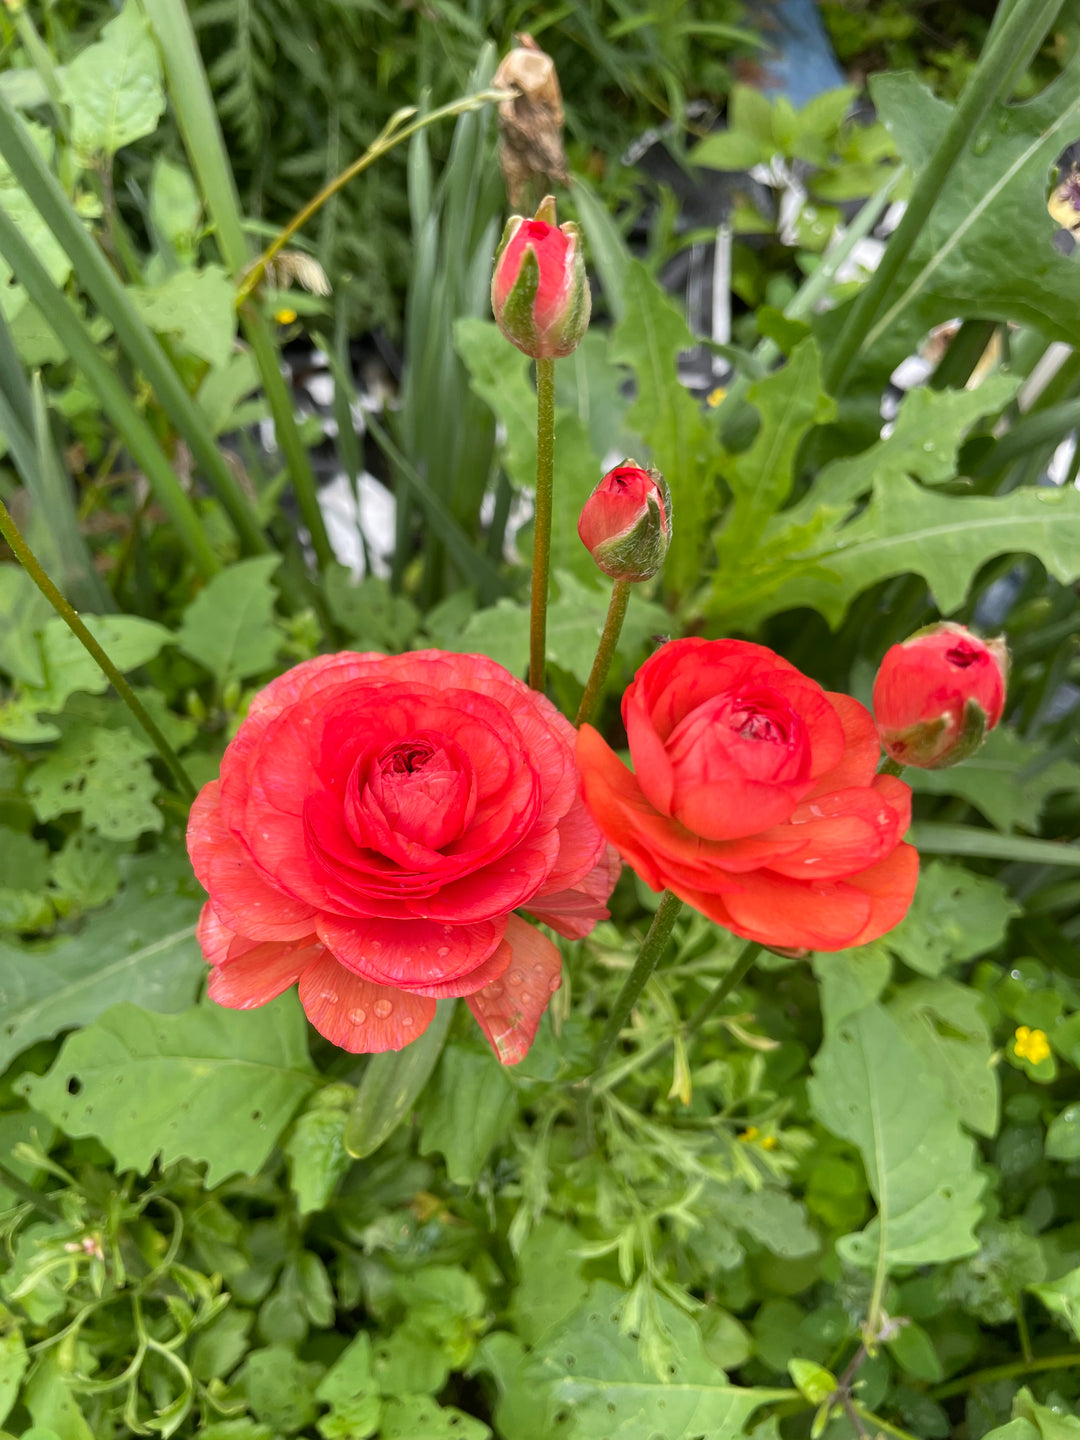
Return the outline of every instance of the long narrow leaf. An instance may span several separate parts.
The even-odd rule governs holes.
[[[233,472],[229,469],[205,420],[155,336],[138,313],[130,297],[87,230],[12,107],[0,95],[0,153],[70,259],[80,284],[110,321],[125,353],[145,376],[173,425],[185,440],[249,551],[266,552],[269,548]]]
[[[155,496],[177,528],[183,542],[202,574],[209,578],[221,566],[204,533],[196,511],[181,487],[156,437],[101,354],[85,323],[60,291],[8,215],[0,207],[0,251],[14,273],[87,380],[138,465],[142,468]]]

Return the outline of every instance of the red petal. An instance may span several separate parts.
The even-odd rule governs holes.
[[[606,903],[622,871],[622,859],[612,845],[606,844],[593,870],[570,888],[535,899],[527,904],[530,914],[569,939],[580,939],[588,935],[599,921],[608,918]]]
[[[556,946],[532,926],[512,914],[509,918],[504,944],[512,952],[507,974],[467,998],[469,1006],[501,1062],[508,1065],[518,1063],[528,1052],[542,1016],[554,991],[560,987],[561,957]]]
[[[850,880],[810,884],[765,871],[760,871],[741,877],[740,891],[724,894],[723,902],[738,933],[767,945],[833,951],[854,945],[869,923],[872,908],[869,896]]]
[[[583,794],[579,792],[570,809],[558,824],[559,851],[554,865],[538,894],[543,895],[573,888],[581,880],[590,874],[603,857],[606,847],[605,837],[586,807]]]
[[[834,767],[819,777],[806,800],[832,791],[870,785],[881,754],[881,747],[874,721],[865,707],[851,696],[829,692],[828,696],[839,718],[843,728],[845,745],[842,757]]]
[[[809,800],[797,808],[790,823],[776,828],[774,834],[802,838],[805,846],[791,855],[766,862],[771,871],[809,882],[851,876],[866,869],[894,850],[909,822],[910,804],[905,808],[902,794],[896,807],[890,803],[889,789],[876,786],[843,790]],[[895,781],[902,793],[908,788]]]
[[[851,944],[863,945],[888,932],[904,918],[914,896],[918,878],[919,857],[915,848],[908,844],[902,844],[887,858],[858,875],[851,877],[847,883],[865,892],[871,899],[871,913],[864,928]]]
[[[656,813],[645,798],[635,775],[622,764],[593,727],[584,724],[579,733],[577,754],[587,806],[607,838],[654,891],[665,887],[650,849],[642,844],[633,821],[636,809]]]
[[[436,1006],[435,1000],[396,989],[375,985],[346,969],[324,952],[321,958],[306,971],[300,982],[299,997],[309,1020],[322,1035],[340,1048],[353,1053],[375,1053],[401,1050],[423,1033],[434,1017]]]
[[[505,932],[506,917],[465,925],[442,924],[416,919],[404,921],[374,919],[353,921],[333,915],[319,916],[316,929],[322,941],[344,967],[374,983],[393,986],[425,987],[463,978],[478,968],[495,951]]]

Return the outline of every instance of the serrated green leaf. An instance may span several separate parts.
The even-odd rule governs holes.
[[[128,293],[134,305],[151,329],[160,334],[176,337],[180,349],[207,362],[214,370],[224,367],[229,360],[236,334],[235,290],[224,270],[217,265],[205,265],[196,270],[176,271],[160,284],[152,287],[130,286]]]
[[[746,1232],[777,1255],[789,1259],[805,1257],[817,1253],[821,1247],[819,1237],[809,1225],[805,1206],[785,1191],[767,1187],[752,1191],[730,1184],[717,1193],[715,1203],[717,1217],[735,1228]]]
[[[346,1150],[353,1158],[364,1158],[376,1151],[409,1114],[430,1077],[439,1057],[451,1024],[455,1007],[453,999],[439,1002],[434,1019],[423,1033],[401,1051],[378,1054],[369,1058],[344,1133]]]
[[[913,789],[921,793],[958,795],[979,810],[1001,831],[1037,830],[1041,812],[1050,795],[1059,791],[1080,792],[1080,765],[1069,759],[1058,759],[1047,763],[1046,747],[1042,742],[1025,740],[1012,729],[1002,726],[994,730],[976,754],[959,766],[938,771],[907,771]]]
[[[492,1432],[484,1423],[452,1407],[441,1407],[431,1396],[410,1396],[389,1399],[384,1406],[380,1430],[381,1440],[489,1440]]]
[[[378,577],[369,577],[358,583],[352,581],[349,571],[343,565],[333,564],[326,568],[323,579],[326,602],[333,617],[363,650],[383,650],[389,653],[396,653],[407,649],[420,628],[420,613],[407,597],[393,594],[387,581]]]
[[[937,977],[950,965],[969,960],[996,947],[1004,940],[1009,921],[1021,911],[1004,886],[990,878],[976,875],[958,863],[936,860],[922,866],[915,898],[904,920],[884,938],[884,945],[914,969],[927,976]]]
[[[1028,1287],[1054,1315],[1060,1318],[1076,1338],[1080,1341],[1080,1266],[1052,1282],[1033,1284]]]
[[[114,841],[132,840],[147,831],[160,831],[165,823],[162,813],[153,802],[160,786],[145,756],[145,746],[128,731],[95,727],[77,728],[65,735],[60,744],[30,772],[25,789],[39,819],[45,821],[70,813],[81,813],[86,828]]]
[[[213,674],[221,684],[252,677],[273,667],[282,639],[273,622],[275,594],[270,578],[280,563],[280,556],[258,556],[230,566],[212,579],[187,608],[175,640],[179,647]]]
[[[0,1071],[28,1045],[76,1025],[86,1024],[124,998],[153,1010],[176,1011],[190,1004],[206,971],[194,934],[203,896],[196,895],[188,865],[159,852],[127,862],[125,891],[105,909],[91,917],[77,934],[31,948],[0,943]]]
[[[808,1088],[814,1113],[832,1133],[858,1146],[879,1214],[863,1232],[845,1237],[838,1244],[844,1257],[862,1266],[888,1266],[939,1262],[972,1253],[979,1247],[973,1231],[981,1212],[979,1200],[984,1181],[974,1168],[974,1142],[964,1135],[939,1078],[927,1074],[924,1058],[906,1038],[895,1020],[877,1003],[847,1018],[826,1039],[816,1058]]]
[[[251,1012],[230,1011],[208,1003],[177,1015],[154,1015],[128,1004],[117,1005],[66,1041],[50,1071],[43,1077],[25,1077],[19,1086],[33,1105],[72,1136],[95,1135],[113,1154],[119,1168],[147,1173],[159,1157],[164,1166],[182,1157],[206,1163],[208,1187],[235,1173],[255,1175],[268,1156],[286,1123],[316,1083],[307,1053],[305,1020],[294,993]]]
[[[317,1399],[331,1405],[331,1410],[316,1423],[324,1440],[352,1440],[356,1436],[367,1436],[378,1428],[382,1407],[373,1371],[372,1343],[370,1334],[361,1330],[322,1378],[315,1393]]]
[[[474,1184],[494,1144],[507,1130],[517,1110],[515,1086],[492,1053],[451,1045],[444,1050],[434,1080],[425,1093],[420,1108],[422,1154],[440,1151],[445,1158],[447,1174],[454,1183],[468,1186]]]
[[[242,1373],[242,1382],[251,1408],[257,1418],[269,1424],[277,1431],[291,1435],[305,1428],[313,1422],[316,1414],[315,1391],[323,1372],[321,1365],[301,1361],[290,1351],[282,1347],[274,1346],[250,1352]]]
[[[62,72],[62,91],[65,102],[71,107],[72,141],[82,156],[89,157],[99,154],[111,155],[134,140],[153,133],[165,106],[160,60],[148,24],[134,0],[128,0],[121,12],[102,28],[100,39],[82,50]]]
[[[625,316],[613,333],[611,359],[627,364],[634,373],[638,395],[626,419],[631,430],[641,435],[669,484],[673,502],[672,542],[664,567],[665,585],[675,593],[684,592],[697,581],[713,503],[715,475],[715,440],[698,404],[676,380],[676,356],[696,343],[680,311],[640,261],[629,262],[624,281]]]
[[[982,1012],[980,994],[969,988],[944,979],[927,979],[902,987],[888,1008],[908,1040],[917,1048],[931,1071],[942,1081],[947,1095],[965,1125],[982,1135],[993,1136],[997,1132],[999,1116],[999,1083],[993,1060],[994,1048],[990,1028]]]

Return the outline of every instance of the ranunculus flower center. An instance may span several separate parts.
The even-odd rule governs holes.
[[[475,773],[467,755],[449,737],[419,734],[389,743],[368,763],[366,780],[361,785],[359,773],[353,775],[359,789],[355,807],[357,842],[386,854],[385,833],[388,827],[396,840],[415,843],[431,851],[440,851],[459,837],[472,818],[476,805]]]
[[[974,664],[986,658],[985,651],[980,651],[964,642],[946,651],[946,659],[954,666],[961,669],[965,669]]]
[[[798,715],[778,695],[722,694],[697,707],[674,728],[666,748],[673,767],[684,784],[692,770],[701,783],[716,783],[734,768],[748,778],[769,781],[801,780],[808,764],[808,750],[805,729]]]

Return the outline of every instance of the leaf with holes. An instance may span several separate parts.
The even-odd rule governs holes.
[[[30,949],[0,942],[0,1070],[36,1041],[89,1021],[125,998],[154,1011],[177,1011],[191,1004],[206,970],[195,937],[195,926],[204,896],[198,893],[186,860],[159,849],[152,854],[125,862],[126,885],[122,893],[105,908],[88,919],[79,933]]]
[[[998,946],[1005,938],[1008,922],[1022,911],[999,881],[973,873],[960,864],[938,860],[922,865],[914,901],[904,920],[884,937],[884,945],[914,969],[931,978],[939,975],[950,965],[969,960]]]
[[[999,1087],[991,1031],[983,1012],[981,996],[974,990],[946,979],[927,979],[902,987],[888,1007],[907,1039],[920,1051],[930,1071],[942,1081],[950,1103],[954,1105],[963,1123],[985,1137],[996,1135],[999,1119]]]
[[[972,1253],[979,1248],[973,1231],[982,1211],[979,1199],[985,1180],[975,1171],[975,1144],[961,1130],[957,1113],[946,1097],[944,1085],[936,1075],[928,1074],[925,1059],[886,1010],[876,1003],[848,1017],[829,1034],[816,1057],[808,1089],[814,1114],[833,1134],[854,1144],[860,1151],[879,1214],[864,1231],[841,1238],[837,1246],[845,1260],[870,1268],[941,1262]]]
[[[118,1005],[66,1040],[50,1071],[43,1077],[25,1076],[18,1086],[32,1105],[73,1137],[93,1135],[113,1153],[119,1169],[148,1173],[157,1160],[166,1165],[183,1158],[206,1163],[209,1188],[235,1173],[254,1175],[262,1166],[288,1121],[318,1082],[307,1054],[305,1020],[295,994],[290,993],[254,1011],[232,1011],[208,1003],[175,1015],[153,1015],[130,1004]]]
[[[58,746],[30,774],[25,789],[39,820],[46,821],[67,814],[81,812],[86,828],[115,841],[133,840],[147,831],[160,831],[164,824],[163,814],[153,802],[159,785],[145,756],[145,744],[126,730],[78,727],[67,734]]]

